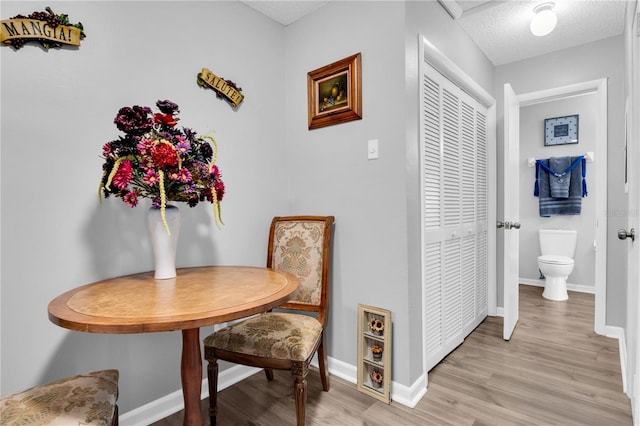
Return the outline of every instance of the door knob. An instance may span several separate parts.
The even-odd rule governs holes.
[[[498,229],[499,228],[503,228],[507,230],[514,228],[516,229],[520,229],[520,223],[518,222],[502,221],[498,221],[496,225]]]
[[[636,240],[635,239],[635,231],[632,227],[628,233],[625,229],[622,229],[618,230],[618,237],[620,240],[624,240],[627,238],[631,238],[632,241]]]

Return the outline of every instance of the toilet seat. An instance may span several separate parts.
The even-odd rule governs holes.
[[[543,255],[538,257],[538,262],[547,264],[556,265],[570,265],[574,264],[574,260],[570,257],[557,255]]]

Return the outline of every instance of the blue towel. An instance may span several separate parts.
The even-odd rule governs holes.
[[[571,157],[564,156],[566,157],[550,157],[548,163],[550,168],[554,173],[549,178],[551,196],[555,198],[568,198],[571,179],[571,170],[567,171],[572,164]]]
[[[537,186],[539,199],[539,212],[541,217],[549,217],[555,215],[581,215],[581,198],[587,195],[586,188],[586,184],[583,180],[586,173],[584,169],[585,163],[583,158],[571,171],[571,175],[568,198],[560,198],[552,197],[550,183],[550,175],[544,168],[549,168],[549,164],[548,160],[537,160],[542,163],[540,168],[536,167],[538,178]],[[572,157],[570,161],[574,162],[581,157]]]

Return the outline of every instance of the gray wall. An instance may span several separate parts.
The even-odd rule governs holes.
[[[495,71],[495,97],[499,100],[497,112],[498,120],[498,164],[502,164],[503,128],[503,83],[510,83],[517,95],[601,78],[608,78],[608,177],[607,194],[608,198],[607,261],[607,285],[606,324],[613,326],[626,326],[626,247],[617,240],[617,229],[626,227],[626,198],[624,192],[624,169],[619,165],[624,163],[624,104],[625,100],[624,85],[624,40],[622,35],[541,56],[497,67]],[[498,192],[498,217],[502,216],[503,208],[502,193]],[[498,240],[497,260],[502,259],[504,250]],[[502,306],[502,285],[498,289],[498,305]],[[502,169],[498,169],[498,186],[503,178]],[[498,269],[498,283],[502,283],[501,268],[499,264]]]
[[[333,284],[329,333],[329,352],[331,356],[352,365],[356,364],[357,304],[362,303],[392,310],[393,323],[393,380],[408,387],[423,373],[422,336],[418,138],[418,33],[422,33],[479,81],[489,84],[493,78],[493,67],[462,30],[451,19],[437,2],[332,2],[286,28],[286,79],[290,84],[287,99],[287,155],[290,177],[291,210],[295,212],[320,211],[336,215]],[[347,124],[308,131],[306,117],[306,72],[357,52],[362,52],[363,119]],[[380,159],[367,161],[367,143],[369,139],[379,139]],[[332,31],[324,31],[328,23],[347,18],[349,25],[331,27]]]
[[[578,233],[574,269],[567,283],[590,287],[589,291],[595,291],[595,255],[594,246],[596,226],[596,173],[599,154],[596,149],[595,126],[596,107],[594,94],[590,94],[527,106],[520,108],[520,173],[519,179],[520,189],[520,222],[523,226],[520,230],[520,277],[536,281],[540,276],[537,259],[540,254],[538,235],[538,229],[575,229]],[[545,159],[551,157],[583,155],[587,152],[595,152],[596,162],[587,164],[587,173],[588,197],[582,198],[582,215],[543,217],[539,217],[538,198],[533,195],[535,168],[527,166],[527,158]],[[579,144],[544,146],[544,118],[560,117],[579,114]]]
[[[178,250],[178,266],[217,264],[263,265],[266,257],[266,233],[273,214],[333,214],[337,218],[328,348],[330,357],[350,365],[356,365],[356,315],[358,302],[391,309],[394,323],[393,381],[409,387],[422,373],[418,132],[418,31],[422,33],[491,92],[494,68],[436,2],[390,2],[333,2],[286,28],[237,2],[55,2],[53,8],[84,24],[87,36],[79,49],[45,51],[30,45],[17,52],[5,47],[0,52],[2,61],[1,256],[1,357],[2,395],[66,375],[110,366],[121,370],[121,413],[128,411],[180,389],[179,366],[181,340],[179,332],[126,335],[83,334],[62,329],[47,321],[46,306],[53,297],[76,286],[105,278],[152,269],[152,259],[144,223],[144,206],[131,210],[115,198],[98,205],[96,191],[101,174],[101,145],[119,135],[112,121],[120,106],[138,104],[152,106],[157,99],[170,99],[180,104],[182,123],[202,132],[212,132],[220,144],[219,162],[228,190],[222,205],[225,228],[216,230],[209,207],[183,208],[183,223]],[[307,131],[306,72],[360,51],[363,59],[363,119],[342,125]],[[202,66],[238,83],[247,98],[237,111],[194,82]],[[2,2],[3,18],[45,9],[47,2]],[[367,161],[367,139],[380,140],[380,159]]]
[[[113,197],[100,205],[96,194],[101,173],[101,146],[120,134],[112,122],[120,107],[133,104],[153,106],[158,99],[170,99],[181,106],[181,124],[215,136],[220,144],[219,164],[228,189],[221,207],[225,227],[220,231],[214,225],[210,205],[181,206],[183,224],[178,247],[178,266],[225,264],[265,265],[266,239],[271,216],[289,213],[285,148],[285,51],[283,27],[238,2],[54,2],[2,2],[3,19],[52,6],[55,12],[68,14],[72,22],[82,21],[87,35],[80,48],[45,51],[31,44],[18,51],[1,47],[1,183],[2,205],[1,274],[2,290],[1,311],[2,395],[63,376],[109,367],[121,370],[120,405],[122,413],[181,389],[179,371],[181,336],[178,332],[129,335],[86,334],[68,331],[52,324],[47,317],[47,303],[61,292],[104,278],[152,269],[152,260],[145,223],[146,203],[132,210]],[[236,112],[212,92],[196,86],[196,75],[204,67],[239,84],[247,98]]]
[[[356,366],[357,346],[357,310],[359,302],[392,310],[394,349],[393,380],[409,385],[409,364],[401,349],[407,345],[410,326],[407,315],[407,289],[404,166],[402,83],[404,77],[403,44],[404,3],[399,2],[332,2],[286,28],[286,79],[288,86],[286,101],[286,150],[289,178],[290,208],[292,212],[331,214],[336,216],[333,273],[329,327],[329,355]],[[363,120],[308,131],[306,77],[308,72],[358,52],[362,54],[362,84]],[[379,160],[367,160],[367,143],[369,139],[379,139]]]
[[[271,21],[237,2],[55,2],[53,8],[84,24],[88,35],[79,49],[45,51],[30,45],[17,52],[5,47],[1,49],[1,213],[1,394],[7,393],[65,375],[111,366],[122,370],[122,413],[179,389],[180,333],[158,333],[125,336],[85,334],[63,330],[47,321],[46,306],[54,296],[79,285],[108,277],[152,269],[152,260],[144,224],[144,207],[129,209],[113,198],[99,206],[96,195],[102,144],[118,135],[112,120],[121,105],[151,105],[158,99],[170,98],[181,106],[183,123],[203,132],[213,132],[220,144],[219,163],[229,190],[223,203],[224,229],[216,230],[207,206],[184,210],[178,260],[179,266],[214,264],[264,265],[266,232],[272,215],[296,213],[333,214],[337,217],[328,355],[353,366],[356,361],[356,304],[367,303],[394,311],[394,381],[409,387],[422,373],[418,119],[418,32],[423,34],[491,94],[501,101],[503,82],[511,82],[517,94],[601,77],[609,77],[609,212],[609,230],[623,227],[625,202],[620,168],[623,110],[623,39],[615,38],[495,69],[436,2],[333,2],[286,28]],[[308,132],[306,116],[306,72],[359,51],[363,56],[363,120]],[[610,239],[607,324],[624,325],[623,251]],[[246,100],[237,111],[195,84],[195,75],[204,66],[242,86]],[[47,2],[2,2],[3,18],[46,8]],[[380,142],[380,160],[366,161],[366,142],[376,137]]]

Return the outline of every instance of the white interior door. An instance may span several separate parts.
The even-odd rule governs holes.
[[[504,86],[504,145],[503,149],[504,161],[503,193],[504,207],[504,215],[498,225],[502,228],[504,249],[504,275],[503,284],[504,296],[503,300],[504,314],[503,339],[510,340],[519,317],[519,224],[519,172],[518,168],[519,148],[519,113],[520,105],[516,95],[509,83]]]
[[[630,338],[630,346],[635,346],[635,374],[633,378],[632,399],[634,418],[634,424],[640,425],[640,315],[637,310],[640,305],[640,291],[638,287],[640,283],[640,247],[639,233],[640,227],[637,215],[629,214],[627,228],[621,231],[626,233],[627,237],[623,243],[627,245],[627,287],[629,296],[627,310]],[[637,124],[628,123],[627,130],[631,130],[627,135],[628,152],[629,158],[627,162],[628,194],[628,212],[640,212],[640,171],[638,166],[640,162],[640,137]],[[637,113],[638,109],[631,107],[628,111]],[[640,107],[640,103],[636,98],[635,107]],[[629,236],[632,232],[634,236],[634,241]],[[624,237],[619,234],[620,239]],[[631,353],[634,348],[630,348]]]
[[[640,315],[637,310],[640,305],[640,242],[639,238],[640,224],[637,212],[640,212],[640,123],[638,119],[640,115],[640,36],[631,38],[631,67],[629,71],[631,75],[631,95],[627,101],[626,117],[627,167],[626,177],[628,193],[628,212],[635,212],[635,214],[628,214],[628,222],[626,232],[630,234],[632,229],[635,231],[635,240],[625,239],[628,245],[627,270],[627,289],[630,296],[627,308],[629,341],[629,352],[633,353],[635,345],[635,359],[631,360],[631,364],[636,364],[628,369],[633,370],[631,398],[634,425],[640,425]],[[639,24],[640,4],[636,4],[636,18],[632,25],[632,34],[639,34]]]

